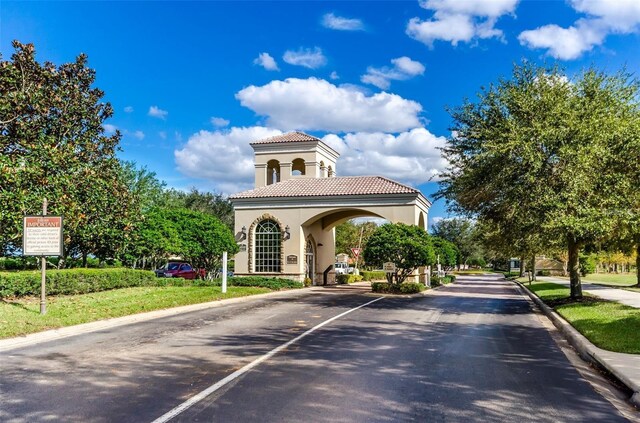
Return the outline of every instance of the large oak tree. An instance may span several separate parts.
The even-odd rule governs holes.
[[[590,69],[570,79],[557,68],[544,68],[526,64],[515,67],[511,79],[502,79],[481,91],[476,102],[468,101],[452,111],[453,122],[452,135],[442,153],[450,164],[442,179],[439,196],[445,197],[460,210],[481,219],[497,222],[519,223],[550,239],[562,238],[568,253],[572,298],[580,298],[582,294],[578,260],[580,249],[586,244],[607,236],[620,222],[620,216],[628,214],[631,203],[628,190],[639,187],[630,175],[638,175],[638,136],[638,83],[623,73],[609,75]]]

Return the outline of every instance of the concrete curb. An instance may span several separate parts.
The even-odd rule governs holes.
[[[301,295],[316,287],[308,287],[299,289],[271,292],[219,300],[158,310],[102,320],[38,332],[22,336],[0,340],[0,352],[7,351],[82,334],[99,331],[160,318],[169,317],[185,313],[197,311],[259,299],[282,296],[290,296]]]
[[[527,293],[530,298],[538,307],[553,323],[560,332],[566,337],[569,342],[577,351],[582,358],[606,370],[633,392],[630,400],[635,406],[640,408],[640,381],[631,379],[623,370],[611,363],[609,356],[614,355],[622,357],[627,356],[634,357],[637,355],[610,352],[599,348],[594,345],[568,322],[556,312],[544,303],[539,297],[520,282],[512,281],[518,286]]]

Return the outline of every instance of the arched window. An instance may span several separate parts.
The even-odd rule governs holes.
[[[277,222],[268,219],[262,221],[256,226],[255,233],[254,264],[254,268],[255,272],[263,272],[272,273],[281,271],[281,241],[282,237],[280,228]]]
[[[305,175],[305,162],[302,158],[297,158],[292,161],[292,175],[297,176],[301,175]]]
[[[330,167],[329,165],[328,170],[328,177],[332,177],[334,176],[334,172],[331,165]]]
[[[270,185],[274,183],[280,182],[280,164],[278,160],[270,160],[267,164],[267,185]]]
[[[320,164],[320,177],[323,178],[325,177],[325,165],[324,161],[321,161]]]

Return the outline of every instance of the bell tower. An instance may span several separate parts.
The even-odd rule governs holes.
[[[250,143],[254,151],[255,169],[255,188],[257,188],[295,178],[325,178],[337,176],[336,164],[339,154],[320,139],[301,132],[291,132]]]

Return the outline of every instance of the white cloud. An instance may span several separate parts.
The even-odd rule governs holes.
[[[115,133],[118,128],[114,125],[110,124],[102,124],[103,127],[106,135],[110,135]]]
[[[163,110],[156,106],[150,106],[148,113],[149,116],[154,117],[165,120],[168,114],[168,111]]]
[[[158,133],[159,137],[163,140],[166,140],[167,136],[166,132],[164,131],[159,131]]]
[[[245,106],[262,116],[267,116],[267,125],[284,130],[318,130],[336,132],[398,132],[421,126],[419,115],[423,109],[419,103],[405,99],[395,94],[379,93],[368,96],[360,91],[344,87],[338,87],[325,80],[314,78],[302,79],[290,78],[283,81],[275,80],[263,86],[249,86],[236,93],[236,98]]]
[[[564,28],[554,24],[545,25],[532,30],[523,31],[518,38],[521,44],[533,49],[545,49],[547,54],[555,58],[563,60],[570,60],[575,59],[603,43],[609,34],[620,34],[637,33],[640,29],[640,2],[636,0],[571,0],[571,5],[577,12],[586,14],[588,16],[579,19],[571,26]]]
[[[497,21],[501,16],[514,13],[519,0],[479,0],[471,1],[449,0],[420,0],[420,6],[434,12],[432,18],[428,20],[423,20],[417,17],[410,19],[406,29],[406,34],[432,48],[435,40],[442,40],[450,43],[455,46],[460,42],[470,42],[477,38],[481,39],[496,38],[503,39],[503,32],[495,27]]]
[[[446,163],[440,156],[438,148],[444,146],[446,139],[442,137],[437,137],[424,128],[418,128],[395,135],[380,133],[351,133],[341,137],[330,133],[321,139],[341,154],[336,169],[339,176],[368,175],[380,175],[405,183],[417,185],[429,181],[432,175],[436,175],[446,167]],[[192,135],[183,147],[174,151],[177,168],[185,176],[210,181],[210,188],[229,194],[254,187],[254,170],[253,151],[249,144],[256,140],[280,134],[281,131],[266,127],[234,127],[224,131],[201,131]]]
[[[283,56],[283,60],[287,63],[293,65],[306,67],[312,69],[316,69],[326,64],[327,60],[319,47],[314,47],[313,49],[307,48],[301,48],[296,51],[287,50]]]
[[[262,52],[264,53],[260,53],[253,63],[262,67],[267,70],[274,71],[279,71],[279,68],[274,58],[266,52]]]
[[[133,131],[133,136],[138,139],[141,140],[145,138],[145,135],[143,131],[138,130],[134,132]]]
[[[131,106],[127,106],[124,108],[124,112],[128,113],[132,113],[134,110],[135,109]]]
[[[580,20],[575,25],[568,28],[563,28],[556,25],[546,25],[533,30],[523,31],[518,38],[521,44],[533,49],[547,49],[547,54],[555,58],[563,60],[571,60],[580,57],[583,53],[591,50],[594,46],[599,45],[603,42],[606,36],[606,29],[593,27],[588,21]]]
[[[332,13],[328,13],[323,16],[322,23],[324,27],[336,30],[356,31],[360,30],[364,30],[364,24],[360,19],[348,18],[337,16]]]
[[[332,71],[330,75],[330,79],[335,80],[339,79],[340,78],[336,71]]]
[[[229,125],[230,121],[226,119],[219,117],[211,117],[210,121],[213,126],[218,127],[225,127]]]
[[[423,75],[425,68],[420,62],[414,61],[408,57],[404,56],[399,58],[393,59],[391,61],[394,66],[390,68],[385,66],[381,68],[368,67],[365,75],[361,76],[361,82],[371,84],[381,89],[385,90],[389,88],[391,80],[406,80],[418,75]]]
[[[407,132],[403,132],[395,136],[391,134],[379,133],[351,133],[342,137],[332,134],[326,135],[322,140],[342,154],[337,164],[337,172],[339,176],[358,175],[369,175],[373,174],[385,176],[395,180],[411,184],[422,184],[432,179],[437,180],[439,174],[447,167],[447,162],[441,156],[438,148],[444,146],[446,142],[446,137],[437,137],[424,128],[416,128]]]
[[[229,194],[253,187],[254,175],[253,151],[249,144],[256,140],[281,134],[280,130],[257,126],[255,127],[234,127],[227,131],[201,131],[191,136],[184,147],[174,151],[175,160],[179,171],[188,177],[207,179],[214,185],[214,189]]]

